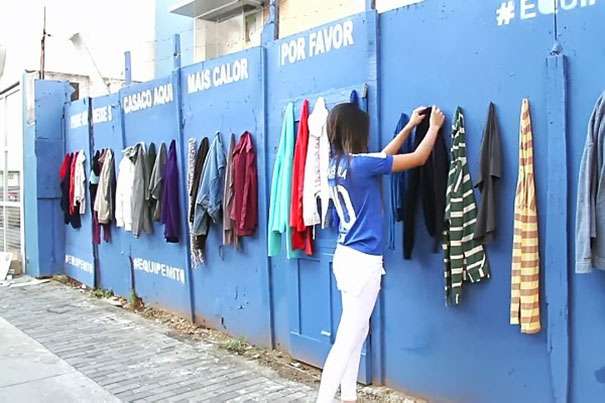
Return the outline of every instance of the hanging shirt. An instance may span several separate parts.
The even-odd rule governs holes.
[[[74,229],[81,228],[81,218],[79,213],[73,214],[73,209],[70,203],[70,187],[72,175],[71,174],[72,166],[75,159],[75,155],[70,153],[65,155],[60,171],[61,202],[59,202],[64,213],[64,224],[70,224]]]
[[[153,171],[154,164],[157,157],[155,144],[152,141],[147,148],[145,158],[145,170],[146,176],[145,197],[145,201],[147,205],[147,213],[149,218],[149,222],[152,229],[153,230],[152,222],[154,218],[154,213],[156,201],[153,197],[151,193],[151,188],[150,184],[151,180],[151,175]]]
[[[301,109],[295,147],[293,166],[291,192],[290,219],[290,225],[292,229],[292,248],[305,251],[308,256],[313,255],[312,231],[312,227],[305,225],[303,218],[303,196],[305,172],[305,166],[307,155],[307,148],[309,141],[309,129],[308,125],[309,109],[309,102],[304,99]]]
[[[196,202],[205,163],[210,146],[209,141],[207,137],[203,138],[197,151],[192,180],[193,182],[189,193],[190,197],[189,208],[189,219],[192,229],[191,236],[193,237],[192,244],[194,249],[199,251],[199,253],[202,257],[204,252],[206,241],[208,225],[208,218],[206,212],[199,212],[202,217],[201,221],[198,215],[198,229],[194,225],[197,208]]]
[[[219,223],[222,205],[224,174],[226,163],[226,158],[220,133],[217,133],[214,138],[211,144],[205,161],[196,202],[197,208],[200,208],[207,213],[214,223]]]
[[[460,303],[462,292],[463,282],[475,283],[490,277],[490,270],[488,261],[482,245],[474,239],[474,231],[477,213],[473,189],[467,162],[464,122],[464,118],[461,108],[457,108],[455,116],[452,135],[451,159],[447,185],[447,195],[445,211],[445,223],[443,231],[444,269],[446,302],[453,305]]]
[[[153,212],[152,216],[154,221],[160,221],[162,206],[161,202],[163,190],[165,167],[167,155],[165,143],[161,143],[155,159],[149,182],[149,187],[150,195],[153,200]]]
[[[521,111],[519,149],[519,169],[515,199],[512,261],[510,323],[516,325],[520,325],[522,333],[533,334],[541,331],[540,317],[539,252],[538,216],[537,211],[533,164],[533,146],[531,120],[528,100],[523,98]]]
[[[101,161],[102,161],[101,170],[99,178],[99,186],[97,190],[97,196],[95,199],[94,210],[97,212],[99,224],[108,224],[113,220],[113,216],[115,197],[112,187],[112,184],[115,180],[115,170],[112,150],[108,149],[104,151]]]
[[[391,214],[392,215],[389,221],[389,240],[388,245],[389,249],[394,250],[395,248],[395,227],[396,222],[402,221],[404,217],[404,206],[405,184],[406,177],[404,172],[392,173],[390,180],[391,196],[390,200]],[[395,131],[395,138],[409,122],[409,117],[404,113],[402,113],[396,126]],[[401,154],[412,152],[412,137],[410,134],[398,152]]]
[[[84,151],[78,151],[75,164],[74,181],[73,206],[76,212],[79,212],[79,214],[85,214],[86,208],[86,198],[85,187],[86,183],[85,164],[86,156]]]
[[[118,170],[118,176],[116,190],[116,198],[115,217],[117,227],[121,227],[128,231],[132,231],[132,197],[135,169],[135,165],[133,160],[136,155],[137,150],[136,146],[132,146],[123,150],[123,156],[120,162]]]
[[[268,251],[269,256],[276,256],[280,253],[281,247],[281,238],[285,233],[286,243],[286,254],[288,259],[293,257],[291,241],[290,214],[292,170],[294,141],[294,105],[290,102],[286,108],[281,133],[280,142],[273,169],[270,200],[268,228]]]
[[[496,230],[497,214],[497,195],[496,186],[502,174],[501,169],[501,145],[498,125],[496,117],[494,104],[490,102],[489,107],[487,120],[483,135],[480,154],[481,154],[479,179],[475,185],[481,192],[482,197],[479,205],[477,222],[474,234],[475,238],[486,243],[492,239]]]
[[[320,97],[316,102],[312,112],[308,118],[309,137],[304,172],[303,203],[303,214],[304,224],[307,226],[322,224],[322,228],[326,228],[330,193],[328,182],[328,173],[330,153],[330,146],[326,129],[326,123],[328,115],[328,111],[326,107],[324,98]],[[317,198],[320,198],[321,214],[318,210]]]
[[[418,198],[422,198],[422,203],[425,226],[429,234],[434,240],[435,252],[439,250],[444,221],[443,216],[445,208],[446,186],[448,175],[448,163],[447,152],[443,136],[438,135],[429,158],[423,166],[408,170],[405,175],[406,180],[404,202],[403,250],[405,259],[411,259],[415,240],[415,233],[416,227],[415,223]],[[417,148],[424,138],[430,127],[430,120],[431,108],[426,108],[422,113],[427,117],[417,126],[415,132],[413,149]]]
[[[340,223],[338,243],[369,255],[382,255],[384,251],[384,229],[385,221],[381,195],[381,175],[391,174],[393,165],[393,157],[384,153],[371,153],[367,154],[355,154],[331,159],[329,170],[329,181],[331,196],[338,214]]]
[[[255,235],[258,219],[258,184],[256,154],[254,145],[251,133],[246,131],[241,136],[234,150],[232,170],[234,188],[235,192],[233,201],[233,205],[230,211],[230,216],[235,222],[236,235],[241,237]]]
[[[151,234],[153,229],[149,212],[149,205],[145,195],[149,194],[148,190],[149,184],[149,172],[147,172],[147,168],[145,146],[142,142],[135,146],[136,148],[135,166],[133,184],[132,196],[131,200],[132,206],[132,234],[138,238],[141,232]]]
[[[193,178],[197,157],[196,140],[193,138],[188,139],[187,156],[188,165],[187,174],[187,189],[191,199],[191,191],[193,183]],[[192,265],[195,267],[204,263],[204,259],[201,250],[197,249],[194,242],[195,236],[192,229],[192,224],[188,219],[190,238],[190,254]],[[189,200],[189,205],[191,205],[191,200]]]
[[[179,177],[176,146],[176,141],[172,140],[170,144],[165,170],[164,188],[162,202],[162,222],[164,225],[164,233],[166,241],[170,243],[178,243],[180,234],[180,223],[179,186]]]
[[[72,153],[71,164],[70,163],[69,190],[68,203],[69,211],[70,215],[75,215],[76,213],[74,196],[75,194],[75,175],[77,158],[79,153],[75,152],[76,153]]]
[[[593,267],[605,271],[605,211],[598,207],[605,205],[605,187],[599,186],[605,179],[605,164],[602,157],[605,145],[605,91],[598,99],[594,107],[588,123],[587,136],[581,160],[578,181],[576,219],[575,250],[575,273],[590,273]]]
[[[230,143],[227,158],[225,173],[223,196],[223,245],[229,245],[233,244],[237,249],[238,245],[238,237],[235,230],[236,223],[231,217],[230,212],[233,206],[234,194],[235,191],[234,186],[234,176],[232,171],[233,163],[233,155],[235,148],[235,141],[232,133],[230,137]]]

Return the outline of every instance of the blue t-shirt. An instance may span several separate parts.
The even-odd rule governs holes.
[[[332,198],[340,220],[338,243],[347,246],[364,253],[374,255],[382,255],[384,250],[384,213],[383,208],[380,175],[392,173],[393,157],[384,153],[371,153],[369,154],[354,154],[337,159],[331,159],[328,179]],[[336,168],[338,164],[338,175],[336,175]]]

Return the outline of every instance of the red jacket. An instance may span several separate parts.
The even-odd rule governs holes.
[[[238,236],[250,236],[255,234],[258,221],[258,187],[256,157],[252,136],[249,132],[245,131],[241,136],[233,152],[232,170],[234,194],[232,207],[230,213],[231,218],[235,223],[235,231]]]
[[[74,197],[75,183],[74,179],[76,163],[78,152],[74,152],[76,153],[71,154],[70,179],[69,177],[69,195],[68,206],[70,215],[76,214],[74,203]]]
[[[290,216],[290,225],[293,229],[292,234],[292,246],[293,250],[304,250],[307,255],[313,255],[312,227],[306,227],[303,218],[303,191],[305,167],[309,137],[308,119],[309,113],[309,103],[306,99],[302,105],[295,147],[292,176]]]

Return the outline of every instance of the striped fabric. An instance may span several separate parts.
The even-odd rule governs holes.
[[[477,214],[473,188],[467,164],[464,122],[464,117],[460,107],[456,112],[452,135],[451,159],[448,177],[444,228],[443,235],[445,290],[447,304],[455,305],[460,303],[462,288],[464,282],[474,283],[490,277],[490,270],[488,261],[482,244],[473,238]]]
[[[515,213],[512,261],[510,323],[516,325],[520,324],[522,333],[532,334],[541,331],[539,299],[539,250],[538,219],[536,206],[535,187],[533,168],[533,150],[531,120],[528,100],[524,98],[522,102],[520,131],[519,169],[515,200]]]

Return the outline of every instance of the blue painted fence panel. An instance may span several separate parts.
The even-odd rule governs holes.
[[[71,153],[83,151],[85,155],[84,168],[86,181],[84,185],[86,198],[85,214],[81,214],[81,228],[75,229],[69,225],[65,225],[65,274],[90,287],[95,287],[95,273],[94,256],[92,240],[92,221],[90,197],[88,189],[89,183],[91,155],[90,130],[90,98],[85,98],[66,105],[65,112],[65,153]]]
[[[375,76],[372,72],[376,65],[374,42],[368,40],[375,34],[376,22],[373,12],[347,18],[267,44],[267,121],[268,133],[267,153],[268,157],[267,174],[264,179],[270,185],[273,166],[280,139],[283,112],[288,102],[295,102],[295,114],[297,121],[303,99],[309,99],[311,112],[317,96],[325,96],[329,109],[339,102],[348,102],[351,90],[356,89],[361,93],[364,86],[369,85],[369,101],[376,103]],[[318,229],[315,257],[288,261],[285,257],[285,243],[282,238],[282,255],[271,258],[272,300],[275,342],[276,346],[287,349],[297,359],[320,366],[323,362],[335,337],[340,313],[340,295],[336,289],[334,279],[330,272],[332,255],[335,245],[335,231]],[[369,354],[361,363],[360,380],[367,383],[371,380]],[[377,137],[374,133],[373,146],[377,143]]]
[[[153,234],[142,233],[137,240],[129,233],[123,233],[124,238],[129,239],[131,264],[134,269],[134,288],[138,296],[151,305],[159,306],[188,317],[191,311],[188,271],[188,251],[186,238],[185,217],[183,195],[182,191],[179,195],[182,218],[179,243],[174,244],[165,242],[163,225],[157,222],[153,223],[154,229]],[[152,141],[158,150],[161,143],[165,143],[167,148],[172,140],[176,140],[177,148],[177,158],[180,181],[186,172],[183,162],[182,146],[179,125],[177,119],[178,98],[176,74],[172,76],[123,88],[119,93],[123,116],[124,145],[128,147],[143,141],[147,145]],[[163,270],[163,265],[170,266],[170,270]],[[122,156],[118,156],[117,161],[121,160]],[[121,228],[117,231],[125,232]]]
[[[24,187],[24,213],[26,273],[34,277],[45,277],[64,272],[64,230],[63,217],[60,206],[59,170],[64,152],[64,126],[63,122],[64,106],[68,99],[68,83],[57,81],[24,79],[23,131]],[[28,97],[34,97],[30,100],[34,105],[28,105]]]
[[[115,226],[115,219],[111,226],[111,242],[105,243],[101,237],[101,243],[97,247],[97,283],[100,288],[110,290],[117,295],[128,297],[131,291],[130,236]],[[115,168],[117,176],[119,162],[122,156],[122,150],[124,149],[121,108],[118,93],[92,99],[93,151],[102,150],[108,148],[113,151]]]
[[[258,228],[254,236],[242,238],[239,251],[230,246],[222,247],[222,223],[211,224],[206,244],[205,264],[192,267],[194,309],[196,321],[238,336],[244,336],[256,344],[271,346],[271,324],[270,320],[268,260],[266,246],[266,220],[267,202],[266,187],[262,179],[265,175],[264,131],[263,48],[254,48],[248,50],[181,69],[183,127],[185,144],[189,138],[196,139],[198,148],[202,138],[207,137],[211,143],[217,131],[221,133],[225,152],[227,154],[231,135],[237,143],[242,132],[248,131],[252,134],[257,152],[257,168],[259,180],[259,217]]]

